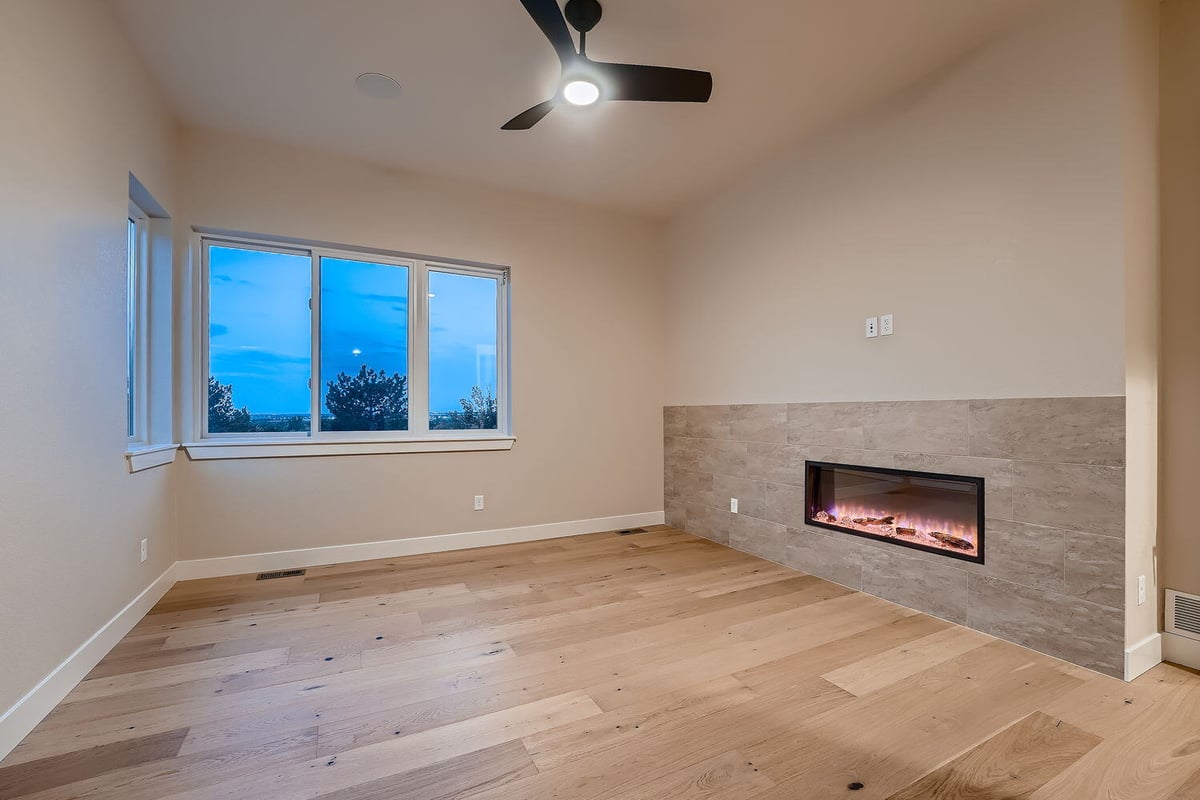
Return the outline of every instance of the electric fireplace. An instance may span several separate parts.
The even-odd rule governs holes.
[[[883,541],[982,564],[984,560],[984,515],[983,478],[822,462],[806,461],[805,490],[805,524]]]

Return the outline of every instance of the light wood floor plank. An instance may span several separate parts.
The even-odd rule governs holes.
[[[1035,712],[920,780],[890,796],[887,800],[949,800],[973,797],[1002,797],[1006,800],[1024,800],[1099,744],[1101,740],[1093,735],[1039,712]]]

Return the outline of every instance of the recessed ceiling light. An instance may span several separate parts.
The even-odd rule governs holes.
[[[355,81],[356,86],[364,93],[373,98],[381,100],[395,99],[401,95],[401,86],[394,78],[380,73],[368,72],[359,75]]]
[[[563,96],[567,101],[575,105],[584,106],[593,104],[599,99],[600,91],[596,84],[587,80],[572,80],[563,87]]]

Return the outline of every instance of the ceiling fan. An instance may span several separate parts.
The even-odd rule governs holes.
[[[583,106],[610,100],[668,102],[708,102],[712,91],[712,76],[708,72],[677,68],[597,62],[586,56],[586,36],[602,18],[602,8],[599,0],[569,0],[561,11],[557,0],[521,0],[522,4],[558,54],[562,70],[560,89],[556,96],[524,111],[503,125],[502,130],[527,130],[540,121],[562,101]],[[579,32],[579,47],[577,52],[567,22]]]

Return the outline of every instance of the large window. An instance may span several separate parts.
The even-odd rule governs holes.
[[[492,436],[508,432],[507,361],[507,271],[499,268],[459,265],[381,254],[218,237],[201,238],[204,331],[203,383],[207,385],[201,435],[211,439],[264,438],[324,441]]]

